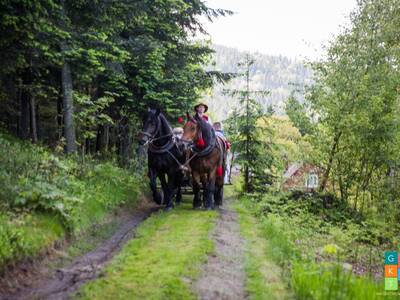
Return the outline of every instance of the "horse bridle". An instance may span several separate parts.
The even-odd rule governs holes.
[[[155,141],[164,137],[154,138],[157,134],[160,129],[160,121],[158,116],[157,119],[157,125],[155,131],[152,133],[151,133],[144,131],[139,132],[143,135],[148,137],[148,139],[145,143],[144,146],[148,145],[146,144],[151,144]]]
[[[180,140],[185,143],[186,143],[192,147],[194,143],[194,141],[192,140],[186,140],[181,138]],[[188,115],[188,121],[189,121],[197,125],[198,123],[193,117],[189,116],[189,113]]]
[[[153,144],[155,141],[168,137],[173,136],[172,132],[168,134],[155,138],[161,127],[161,122],[158,115],[157,120],[157,126],[153,133],[150,133],[143,131],[140,133],[148,137],[148,139],[143,146],[149,145],[149,150],[154,153],[166,153],[166,152],[172,155],[169,150],[175,145],[176,145],[176,142],[174,138],[169,142],[168,142],[164,145],[159,147]]]

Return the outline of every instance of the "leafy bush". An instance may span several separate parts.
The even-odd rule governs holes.
[[[246,196],[242,198],[246,205],[257,217],[263,229],[270,246],[267,255],[272,258],[283,268],[284,278],[288,278],[289,283],[293,288],[298,299],[375,299],[378,292],[383,292],[383,286],[379,279],[382,275],[382,253],[389,249],[397,249],[394,245],[387,241],[396,239],[396,230],[388,230],[388,225],[376,218],[367,217],[355,212],[346,205],[337,201],[333,198],[328,204],[323,202],[324,195],[297,193],[282,194],[278,192],[269,194]],[[374,276],[378,281],[371,280]]]
[[[79,157],[68,157],[56,156],[46,148],[19,141],[7,135],[0,133],[0,267],[6,262],[37,254],[42,249],[51,245],[66,233],[73,234],[85,229],[92,224],[101,221],[105,215],[118,206],[125,203],[135,203],[142,183],[134,173],[117,167],[110,162],[98,162],[87,158],[82,162]]]

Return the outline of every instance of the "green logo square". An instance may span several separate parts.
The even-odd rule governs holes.
[[[398,282],[397,278],[385,278],[385,290],[388,291],[397,291],[398,289]]]

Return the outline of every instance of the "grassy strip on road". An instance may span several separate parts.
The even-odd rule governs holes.
[[[241,229],[241,235],[245,238],[246,256],[246,264],[245,269],[247,277],[246,286],[247,291],[251,299],[292,299],[293,296],[289,290],[287,285],[283,279],[282,281],[282,269],[267,255],[270,248],[269,242],[264,235],[261,227],[256,218],[252,216],[250,211],[245,206],[242,202],[236,201],[235,200],[234,207],[239,216],[239,221]]]
[[[191,290],[190,284],[198,275],[202,265],[207,259],[208,254],[213,251],[213,244],[210,238],[210,233],[215,224],[217,217],[217,212],[194,211],[188,203],[168,213],[161,212],[147,219],[138,229],[135,238],[129,242],[125,246],[105,271],[105,276],[82,287],[74,297],[81,299],[195,299],[196,297]]]

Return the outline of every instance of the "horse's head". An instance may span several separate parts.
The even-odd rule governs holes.
[[[183,129],[183,134],[181,140],[180,140],[186,148],[190,147],[197,138],[199,134],[200,127],[198,121],[196,120],[188,114],[187,117],[187,121],[184,126]]]
[[[143,118],[143,123],[142,130],[139,135],[139,145],[143,145],[147,143],[152,139],[155,137],[159,130],[160,123],[158,118],[160,114],[160,110],[158,109],[148,109]]]

